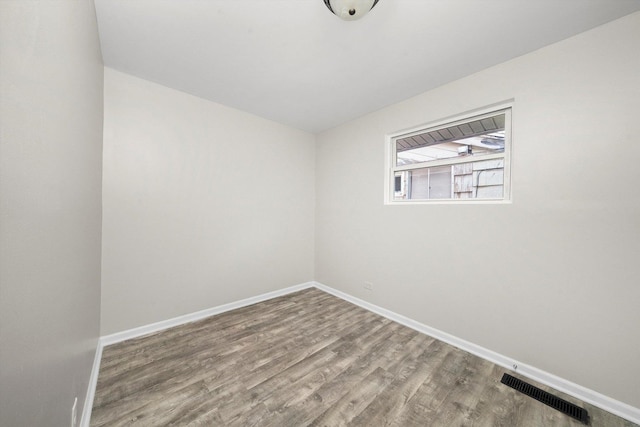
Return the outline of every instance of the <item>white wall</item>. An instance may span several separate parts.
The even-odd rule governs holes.
[[[638,381],[640,374],[640,204],[638,196],[640,145],[640,12],[588,32],[444,86],[319,135],[316,156],[316,280],[436,328],[554,374],[640,408]],[[383,206],[385,134],[478,108],[514,97],[513,124],[513,204]],[[373,292],[363,290],[363,281],[373,282]]]
[[[103,216],[102,334],[108,334],[163,320],[312,280],[314,256],[314,139],[312,135],[106,68],[105,73],[105,107]]]
[[[78,398],[78,421],[81,414],[99,334],[100,307],[102,122],[103,116],[103,70],[93,1],[54,1],[0,0],[0,422],[0,426],[70,426],[72,403]]]

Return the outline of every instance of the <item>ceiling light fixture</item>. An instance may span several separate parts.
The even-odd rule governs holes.
[[[324,0],[325,5],[327,6],[332,13],[344,20],[356,20],[365,15],[377,4],[378,0]]]

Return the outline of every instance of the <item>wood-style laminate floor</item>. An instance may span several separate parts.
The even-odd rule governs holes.
[[[312,288],[104,348],[90,426],[138,425],[143,426],[343,426],[579,426],[584,425],[500,383],[505,369],[316,289]],[[557,393],[562,398],[588,409],[592,426],[631,426],[635,425],[570,397]]]

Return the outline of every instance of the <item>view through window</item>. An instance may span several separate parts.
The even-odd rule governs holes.
[[[391,189],[390,202],[444,200],[504,200],[509,198],[508,192],[511,108],[505,108],[500,110],[459,120],[441,125],[417,130],[407,134],[399,135],[390,138],[392,161],[389,171]]]

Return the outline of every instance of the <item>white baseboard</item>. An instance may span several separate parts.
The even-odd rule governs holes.
[[[599,393],[508,357],[426,325],[317,282],[308,282],[223,305],[121,332],[101,337],[98,346],[91,375],[80,426],[88,427],[94,398],[103,346],[109,345],[201,319],[308,288],[314,287],[422,333],[435,338],[536,381],[640,425],[640,409],[603,395]]]
[[[426,325],[396,313],[327,286],[317,282],[313,282],[314,286],[319,289],[415,330],[440,340],[505,368],[518,373],[523,376],[553,388],[634,423],[640,424],[640,409],[614,399],[529,365],[517,361],[508,357]]]
[[[281,296],[314,286],[314,282],[308,282],[267,293],[204,310],[180,316],[170,319],[112,334],[101,337],[98,341],[91,374],[85,399],[85,403],[80,422],[80,427],[89,427],[92,409],[97,383],[103,348],[108,345],[116,343],[173,327],[246,306]]]
[[[218,314],[281,296],[314,286],[314,282],[308,282],[302,284],[293,286],[237,301],[219,306],[180,316],[170,319],[139,327],[101,337],[101,342],[105,346],[120,342],[170,328],[202,319]]]
[[[101,340],[99,339],[95,353],[94,360],[85,398],[85,400],[79,427],[89,427],[90,423],[90,420],[97,382],[103,347]]]

